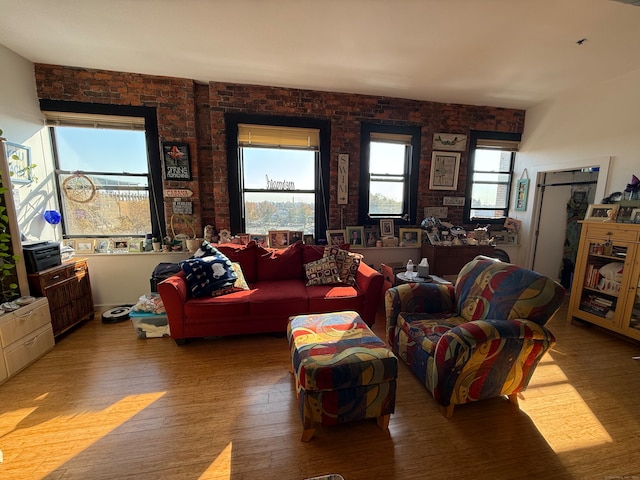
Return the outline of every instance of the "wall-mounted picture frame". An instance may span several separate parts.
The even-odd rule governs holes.
[[[438,234],[439,233],[431,232],[427,232],[427,238],[430,244],[433,245],[439,245],[440,243],[440,238]]]
[[[272,230],[268,232],[269,243],[269,247],[274,248],[286,248],[289,244],[289,230]]]
[[[433,150],[439,150],[462,151],[466,150],[467,139],[467,135],[456,134],[438,133],[434,133],[433,140]]]
[[[632,223],[639,224],[640,224],[640,208],[635,208],[637,209],[633,209],[631,215],[631,219]]]
[[[328,245],[333,245],[340,246],[346,243],[346,238],[347,238],[345,229],[338,229],[334,230],[326,230],[327,240]]]
[[[584,220],[587,221],[604,221],[616,218],[618,212],[619,206],[618,204],[590,204],[587,210]],[[608,213],[609,210],[612,213]]]
[[[435,190],[456,190],[457,187],[461,153],[434,151],[432,154],[430,179],[429,188]]]
[[[356,247],[365,247],[365,242],[364,227],[362,226],[346,226],[346,236],[350,245]]]
[[[522,178],[517,180],[516,185],[516,195],[514,209],[516,211],[526,211],[527,207],[528,196],[529,190],[529,184],[530,180],[527,178]]]
[[[14,183],[30,183],[32,179],[31,159],[30,148],[22,145],[9,142],[5,142],[5,147],[11,180]]]
[[[190,180],[192,179],[190,167],[190,162],[189,147],[187,143],[181,142],[162,142],[162,149],[163,161],[165,180]]]
[[[94,247],[95,243],[94,239],[76,239],[76,253],[81,254],[94,254]]]
[[[364,226],[364,242],[366,247],[376,247],[377,241],[381,239],[379,226],[372,225],[370,226]]]
[[[302,231],[289,231],[289,244],[293,244],[299,241],[302,241],[304,236],[304,232]]]
[[[381,237],[393,237],[394,235],[394,220],[392,219],[381,219],[380,222],[380,233]]]
[[[399,230],[399,239],[401,246],[412,247],[418,247],[421,245],[422,241],[421,237],[422,229],[418,228],[405,228],[401,227]]]
[[[250,234],[250,238],[251,240],[257,242],[255,243],[263,247],[267,247],[268,245],[268,235],[266,234]]]

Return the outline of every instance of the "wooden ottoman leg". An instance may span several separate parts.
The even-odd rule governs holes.
[[[310,441],[313,436],[315,432],[315,428],[308,428],[303,430],[303,433],[301,439],[302,442],[306,442]]]
[[[377,424],[381,429],[385,431],[388,430],[388,427],[390,419],[390,414],[385,414],[387,415],[378,416],[377,419]]]

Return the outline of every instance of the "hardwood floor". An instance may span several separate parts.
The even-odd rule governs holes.
[[[457,407],[450,421],[441,415],[437,404],[404,364],[400,365],[396,409],[386,434],[377,427],[375,419],[319,430],[308,444],[300,441],[302,429],[289,370],[287,338],[268,335],[198,340],[180,348],[169,338],[139,340],[129,322],[103,325],[98,315],[61,339],[52,352],[0,387],[0,447],[5,457],[0,469],[1,479],[186,479],[300,479],[337,472],[347,480],[370,479],[640,479],[640,363],[630,357],[640,354],[640,346],[617,339],[594,327],[565,324],[566,308],[548,323],[559,342],[537,370],[528,390],[521,396],[519,411],[506,397]],[[383,338],[384,320],[380,313],[374,331]]]

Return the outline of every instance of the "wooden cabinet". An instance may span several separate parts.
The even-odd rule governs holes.
[[[421,257],[426,257],[429,263],[430,273],[440,276],[449,275],[457,275],[463,266],[478,255],[494,256],[494,246],[446,246],[423,244],[421,248]]]
[[[583,222],[570,301],[568,321],[575,318],[592,323],[640,341],[640,225],[632,224],[591,222]]]
[[[58,336],[83,320],[94,318],[94,308],[88,267],[86,259],[73,259],[58,266],[28,275],[32,296],[44,296],[48,298],[54,336]]]
[[[54,340],[48,303],[46,298],[39,298],[32,303],[11,312],[6,313],[0,316],[0,383],[8,379],[51,350],[54,346]]]

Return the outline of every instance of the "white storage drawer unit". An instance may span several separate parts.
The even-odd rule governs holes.
[[[54,340],[48,303],[47,298],[39,298],[32,303],[12,312],[6,313],[0,316],[0,344],[2,348],[2,357],[0,361],[0,382],[19,372],[52,349],[54,345]]]

